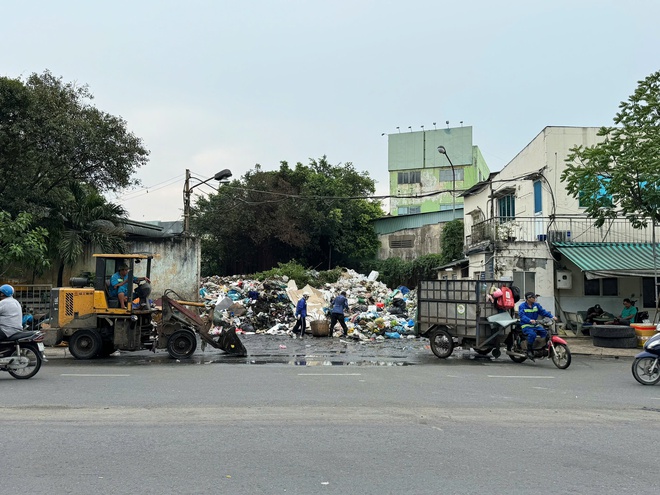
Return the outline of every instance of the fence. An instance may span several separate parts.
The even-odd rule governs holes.
[[[52,286],[51,284],[42,284],[38,285],[14,285],[15,293],[14,298],[22,304],[25,313],[29,313],[35,315],[45,314],[49,312],[50,308],[50,298]]]
[[[583,217],[566,217],[558,216],[553,218],[545,217],[518,217],[509,219],[495,218],[472,225],[470,233],[466,239],[466,246],[478,244],[484,241],[495,241],[510,242],[521,241],[532,242],[536,241],[563,242],[604,242],[649,243],[652,239],[652,227],[636,229],[625,219],[608,220],[602,227],[595,227],[594,220]],[[660,233],[656,230],[656,239],[660,239]]]

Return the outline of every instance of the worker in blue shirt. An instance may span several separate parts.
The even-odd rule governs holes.
[[[301,339],[304,336],[306,327],[307,307],[307,301],[311,295],[307,292],[304,292],[302,298],[298,301],[295,312],[295,316],[297,320],[292,332],[295,335],[299,330]]]
[[[557,320],[551,313],[543,308],[540,304],[536,303],[536,294],[532,292],[525,292],[525,301],[520,304],[518,310],[523,334],[527,337],[527,357],[534,361],[533,345],[537,335],[543,338],[547,338],[547,330],[538,323],[539,315],[545,317]]]
[[[337,322],[339,322],[343,331],[343,336],[347,336],[348,332],[347,326],[345,320],[344,311],[349,309],[346,296],[346,292],[342,291],[340,295],[336,296],[332,302],[333,306],[331,314],[331,319],[329,336],[332,337],[333,335],[334,328]]]

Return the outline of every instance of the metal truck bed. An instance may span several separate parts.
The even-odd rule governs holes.
[[[477,348],[490,345],[495,346],[495,337],[501,333],[501,328],[492,326],[487,318],[499,312],[492,302],[488,301],[487,297],[493,286],[498,287],[512,283],[493,280],[424,280],[419,283],[418,290],[417,328],[419,335],[427,337],[435,330],[442,329],[461,343],[465,341],[471,346]]]

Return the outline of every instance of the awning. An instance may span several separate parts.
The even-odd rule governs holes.
[[[654,261],[653,244],[649,243],[553,243],[555,248],[584,272],[588,279],[610,277],[654,277],[656,268],[660,271],[660,246],[656,245],[656,257]]]

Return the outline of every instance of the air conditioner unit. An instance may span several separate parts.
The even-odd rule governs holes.
[[[564,231],[552,230],[548,232],[548,241],[552,243],[563,243],[571,241],[571,231]]]

